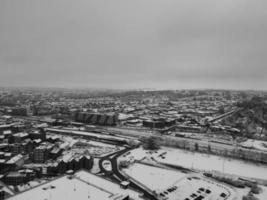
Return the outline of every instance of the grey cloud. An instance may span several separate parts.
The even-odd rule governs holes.
[[[101,0],[50,0],[46,1],[36,0],[1,0],[0,5],[0,84],[8,86],[32,86],[81,87],[112,87],[126,88],[130,87],[175,88],[187,87],[192,88],[197,88],[213,86],[220,88],[243,88],[266,89],[266,81],[264,76],[267,72],[266,63],[267,42],[265,38],[267,34],[266,12],[267,2],[263,0],[256,1],[244,0],[226,0],[222,1],[206,0],[201,1],[185,0],[180,1],[172,0],[138,0],[134,1],[126,0],[105,1]]]

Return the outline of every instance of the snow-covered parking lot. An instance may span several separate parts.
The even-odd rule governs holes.
[[[159,191],[169,186],[174,184],[181,179],[185,177],[186,174],[178,171],[169,170],[151,166],[146,165],[137,163],[135,163],[135,164],[125,169],[124,170],[125,173],[139,181],[148,187],[152,190]]]
[[[191,173],[189,174],[174,170],[165,169],[146,165],[138,163],[135,163],[128,168],[123,170],[127,175],[133,178],[158,194],[162,199],[177,200],[183,199],[188,200],[198,199],[205,200],[215,200],[213,199],[222,200],[233,200],[236,196],[236,192],[232,188],[220,183],[212,181],[203,177]]]

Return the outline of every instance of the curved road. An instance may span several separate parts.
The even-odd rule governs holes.
[[[124,176],[118,169],[117,159],[122,155],[127,152],[133,149],[131,148],[127,148],[125,149],[112,154],[105,156],[99,160],[99,165],[101,172],[105,173],[106,175],[110,176],[114,179],[118,181],[129,181],[130,183],[130,187],[134,188],[143,193],[145,197],[149,198],[151,200],[158,200],[155,195],[152,194],[144,188],[142,186],[138,185],[125,177]],[[107,171],[103,168],[102,164],[104,160],[108,160],[111,162],[112,168],[112,172]]]

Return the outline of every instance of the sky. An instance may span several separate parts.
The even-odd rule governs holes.
[[[232,89],[248,89],[267,90],[267,0],[261,0],[99,0],[0,0],[0,86],[25,87],[99,88],[126,89],[140,89],[144,88],[159,89],[192,89],[209,88]]]

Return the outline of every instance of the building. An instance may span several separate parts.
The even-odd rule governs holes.
[[[151,128],[155,128],[160,129],[172,126],[176,124],[176,121],[174,119],[170,119],[158,118],[159,119],[144,120],[143,122],[143,126],[146,127]]]
[[[5,198],[5,191],[1,189],[0,190],[0,200],[4,200]]]
[[[48,152],[46,147],[42,146],[35,148],[33,152],[33,162],[38,163],[44,163],[48,158],[48,156],[49,152]]]
[[[118,118],[117,114],[111,113],[113,114],[97,113],[80,112],[76,112],[73,116],[75,121],[84,123],[91,124],[107,126],[113,126],[117,125],[118,119]]]
[[[22,152],[27,153],[31,153],[32,152],[34,148],[34,144],[32,140],[30,139],[26,139],[22,144]]]
[[[19,154],[15,156],[10,159],[6,162],[6,165],[10,166],[11,168],[15,169],[19,168],[24,165],[25,157],[20,154]]]
[[[27,133],[19,132],[21,133],[17,133],[13,135],[14,139],[14,143],[20,143],[24,140],[29,137],[29,134]]]
[[[38,163],[43,163],[47,161],[49,157],[49,155],[53,147],[53,145],[48,143],[42,143],[39,147],[35,148],[33,152],[33,162]]]
[[[129,189],[124,189],[119,185],[83,170],[82,170],[72,175],[66,175],[62,177],[53,180],[47,183],[43,184],[21,193],[15,195],[9,198],[9,200],[41,200],[45,199],[54,200],[64,199],[67,197],[68,199],[91,200],[101,199],[102,200],[124,200],[133,199],[138,200],[142,199],[141,195],[137,192]]]
[[[0,125],[0,133],[3,133],[3,131],[10,130],[13,126],[15,124],[2,124],[4,125]]]
[[[59,148],[56,147],[52,149],[49,155],[50,158],[54,160],[55,159],[59,157],[62,153],[63,150]]]

